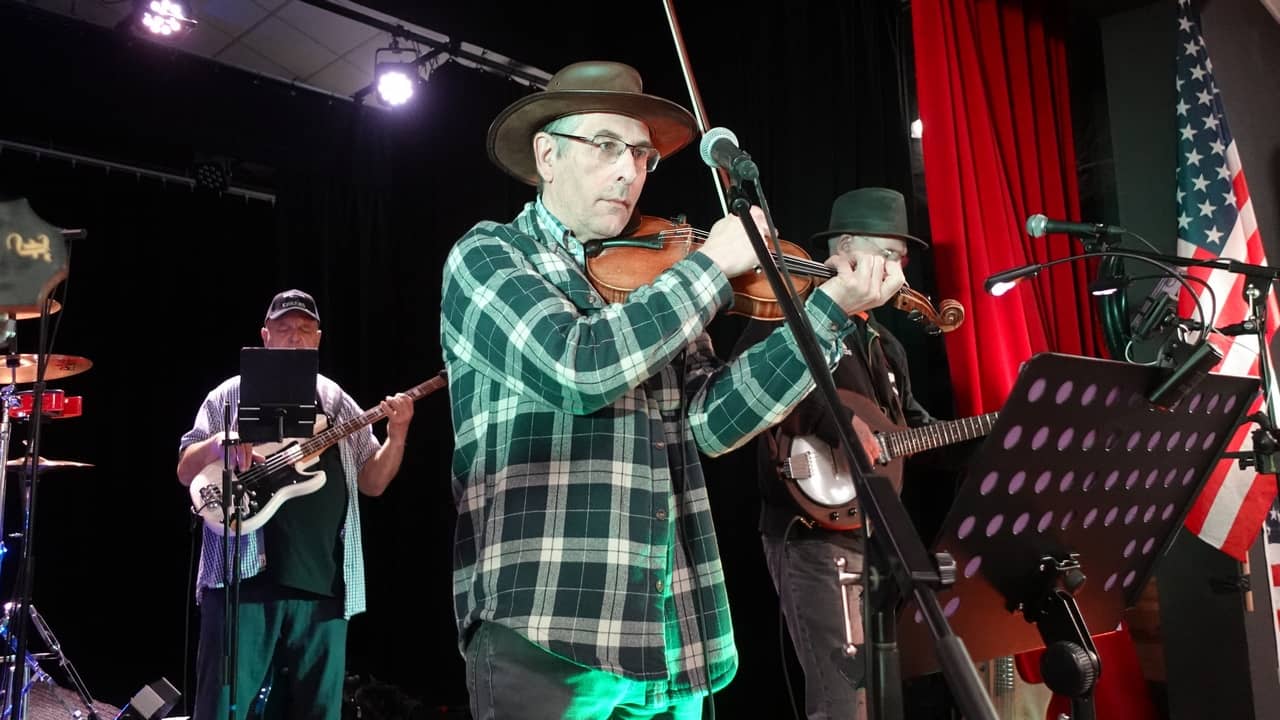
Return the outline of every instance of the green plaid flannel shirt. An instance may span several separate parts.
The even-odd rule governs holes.
[[[530,202],[511,224],[482,222],[466,233],[451,251],[444,266],[441,329],[455,437],[451,480],[458,514],[455,537],[453,586],[460,645],[478,621],[501,622],[544,648],[578,664],[646,682],[650,703],[662,704],[724,687],[736,672],[737,658],[723,574],[698,451],[714,456],[729,452],[783,418],[814,386],[789,329],[782,328],[726,366],[716,356],[704,327],[733,297],[727,278],[702,254],[692,254],[621,303],[605,304],[582,272],[582,246],[538,201]],[[853,325],[826,293],[814,292],[806,309],[831,366],[839,360],[843,338]]]

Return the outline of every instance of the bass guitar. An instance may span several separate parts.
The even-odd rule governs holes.
[[[255,445],[255,450],[266,456],[265,461],[235,472],[232,482],[238,490],[239,504],[232,514],[230,526],[233,532],[250,533],[262,527],[287,500],[318,491],[325,483],[325,473],[320,470],[308,470],[325,450],[355,432],[383,418],[386,413],[379,407],[374,407],[358,416],[326,429],[317,428],[318,432],[308,439],[286,439],[282,442]],[[191,483],[189,490],[193,511],[202,517],[206,526],[220,536],[224,531],[224,507],[222,497],[222,462],[214,462],[202,469]],[[441,371],[437,376],[406,391],[406,395],[416,401],[444,387],[447,383],[445,372]]]
[[[779,440],[779,471],[792,497],[815,524],[831,530],[853,530],[862,527],[862,516],[858,509],[855,487],[845,454],[816,435],[791,436],[781,433]],[[903,459],[912,454],[984,436],[989,433],[999,415],[995,412],[953,421],[941,421],[916,428],[893,424],[869,398],[841,389],[837,389],[841,402],[852,411],[855,436],[860,439],[869,458],[881,466],[881,473],[889,478],[896,490],[901,491]]]

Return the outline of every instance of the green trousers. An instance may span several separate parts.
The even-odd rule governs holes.
[[[341,598],[247,599],[242,595],[239,609],[236,672],[236,719],[267,718],[289,718],[293,720],[340,720],[347,634]],[[228,716],[229,685],[224,678],[224,630],[225,592],[206,589],[202,596],[194,720],[225,720]],[[265,706],[258,697],[264,688],[268,688]]]

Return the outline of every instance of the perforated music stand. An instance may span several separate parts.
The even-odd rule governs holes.
[[[1170,411],[1155,410],[1146,397],[1162,377],[1158,368],[1046,352],[1029,359],[968,474],[933,548],[953,555],[958,580],[938,597],[957,635],[963,638],[975,662],[1052,645],[1063,630],[1082,629],[1084,650],[1093,651],[1089,635],[1115,630],[1125,608],[1133,606],[1251,403],[1259,390],[1257,378],[1208,374]],[[898,618],[904,674],[909,677],[937,670],[930,637],[914,604],[907,604]]]
[[[287,437],[312,437],[317,412],[316,397],[316,382],[318,371],[318,351],[314,349],[283,349],[247,347],[241,349],[240,360],[241,377],[238,416],[238,430],[241,440],[247,442],[281,442]]]

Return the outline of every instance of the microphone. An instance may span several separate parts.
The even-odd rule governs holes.
[[[1086,223],[1052,220],[1041,214],[1036,214],[1029,217],[1026,222],[1026,231],[1031,237],[1040,238],[1051,233],[1063,233],[1075,235],[1084,235],[1096,237],[1102,235],[1118,235],[1127,233],[1126,229],[1120,226],[1110,225],[1099,223]]]
[[[759,178],[759,170],[750,156],[738,146],[738,140],[733,132],[723,127],[717,127],[709,130],[703,135],[699,148],[700,155],[704,163],[714,168],[722,168],[728,171],[733,178],[740,180],[755,180]]]
[[[986,279],[984,287],[989,294],[996,296],[1000,296],[1008,292],[1019,282],[1026,278],[1037,274],[1044,268],[1044,264],[1034,263],[993,274]]]

